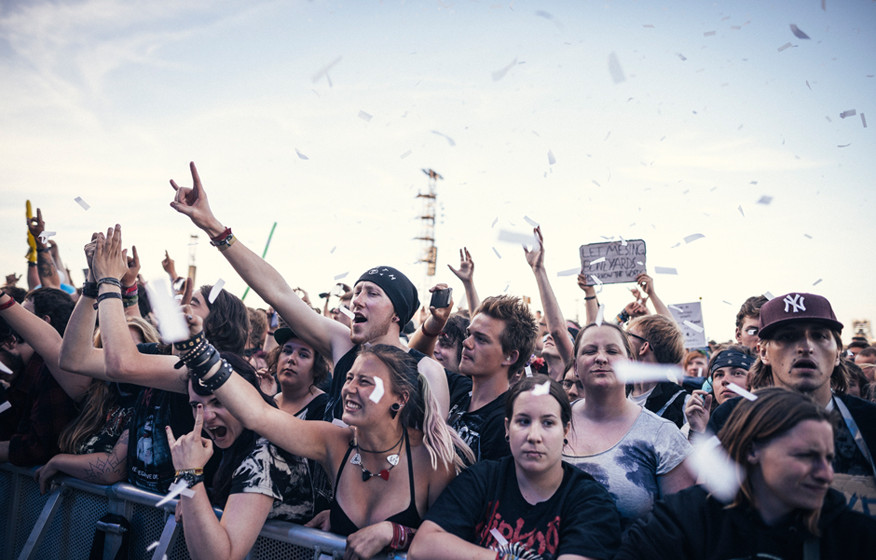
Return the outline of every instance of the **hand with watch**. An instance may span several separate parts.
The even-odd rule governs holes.
[[[211,440],[201,436],[204,422],[204,412],[202,404],[198,404],[195,413],[195,419],[193,431],[176,439],[170,426],[165,427],[174,467],[176,471],[176,478],[174,483],[184,480],[190,488],[204,481],[203,469],[213,454],[213,444]]]

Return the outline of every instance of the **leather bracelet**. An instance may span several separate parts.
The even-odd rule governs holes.
[[[222,241],[230,235],[232,234],[231,227],[227,227],[217,236],[210,238],[212,245],[218,243]]]
[[[421,327],[421,330],[423,333],[425,335],[432,338],[438,337],[443,331],[439,331],[439,332],[434,334],[427,331],[426,326],[426,321],[424,321]]]
[[[177,471],[174,483],[177,483],[182,480],[185,480],[189,487],[193,487],[199,483],[203,483],[204,479],[203,469],[187,469],[185,470]],[[196,473],[200,470],[200,474]]]
[[[117,299],[122,300],[121,294],[117,292],[107,292],[97,295],[96,301],[93,305],[93,308],[96,310],[101,302],[110,299]]]
[[[9,296],[10,300],[5,303],[1,305],[0,306],[0,311],[5,310],[13,306],[16,302],[16,301],[13,297]]]
[[[82,296],[94,299],[98,298],[98,286],[97,282],[91,282],[85,281],[82,287]]]
[[[37,248],[37,253],[49,252],[49,248],[47,247],[39,247],[41,248]]]
[[[585,296],[584,299],[586,301],[588,301],[596,299],[598,297],[595,295],[591,296]]]
[[[218,371],[208,379],[204,380],[200,377],[192,380],[192,388],[198,395],[205,396],[212,394],[226,382],[233,373],[233,369],[227,361],[221,358],[221,365]]]
[[[119,279],[112,277],[106,277],[100,278],[97,282],[98,288],[102,284],[110,284],[119,288],[122,289],[121,283]]]
[[[178,351],[189,351],[199,344],[201,342],[205,340],[205,336],[203,330],[193,336],[187,340],[179,342],[174,343],[174,348]]]

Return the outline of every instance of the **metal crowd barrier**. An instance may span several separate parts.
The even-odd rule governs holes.
[[[0,560],[21,560],[36,559],[79,560],[88,558],[99,521],[105,514],[117,514],[126,518],[133,528],[128,538],[128,558],[160,560],[165,556],[170,560],[189,560],[182,527],[176,524],[173,514],[177,500],[173,500],[159,509],[154,506],[163,496],[123,483],[105,486],[88,483],[71,477],[58,476],[56,485],[52,492],[42,496],[33,475],[35,469],[18,467],[5,463],[0,466]],[[346,541],[340,536],[286,522],[267,521],[247,558],[254,560],[279,558],[293,560],[325,560],[342,558]],[[122,530],[118,525],[104,523],[100,525],[105,532],[104,558],[113,558],[122,544]],[[390,555],[389,558],[404,558],[404,555]],[[147,550],[156,541],[157,546]]]

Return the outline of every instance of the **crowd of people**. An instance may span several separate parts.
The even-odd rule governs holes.
[[[124,481],[161,495],[184,483],[176,508],[191,558],[245,558],[266,519],[279,519],[329,531],[346,537],[345,559],[369,559],[387,551],[407,551],[410,559],[815,558],[866,558],[876,549],[876,462],[875,347],[859,336],[844,345],[841,325],[826,297],[808,293],[749,297],[737,315],[735,341],[686,349],[681,330],[647,274],[638,276],[631,300],[616,316],[606,312],[591,278],[579,275],[587,316],[581,325],[564,317],[545,270],[543,233],[535,228],[536,245],[523,251],[539,289],[540,310],[512,294],[480,298],[475,287],[474,260],[466,248],[451,272],[465,290],[465,304],[456,309],[444,283],[434,286],[435,305],[421,306],[420,294],[403,272],[388,265],[369,269],[351,286],[340,284],[324,294],[321,308],[239,240],[213,213],[194,163],[191,188],[173,182],[172,208],[196,225],[270,309],[252,309],[221,287],[202,286],[178,276],[169,254],[162,263],[173,284],[183,332],[169,340],[168,316],[147,295],[136,247],[124,248],[121,225],[96,232],[85,244],[87,279],[74,289],[55,243],[46,238],[42,212],[27,221],[29,245],[26,289],[10,274],[0,298],[0,461],[31,468],[44,493],[60,473],[102,485]],[[699,450],[711,450],[735,467],[719,475],[735,484],[728,496],[709,485],[719,464],[698,459]],[[630,370],[661,375],[627,376]]]

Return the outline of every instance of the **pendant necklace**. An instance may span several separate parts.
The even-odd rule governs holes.
[[[402,435],[396,443],[388,449],[381,451],[374,451],[366,449],[360,447],[357,442],[355,446],[356,450],[351,459],[351,464],[359,466],[362,472],[362,481],[367,481],[374,477],[379,477],[386,481],[389,479],[389,472],[399,463],[399,453],[393,453],[384,458],[391,466],[378,472],[373,473],[368,470],[364,465],[359,451],[374,454],[382,454],[393,450],[400,446],[404,438],[406,432],[404,430]]]

